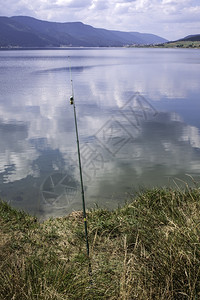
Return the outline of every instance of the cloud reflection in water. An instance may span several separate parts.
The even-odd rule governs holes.
[[[177,112],[162,110],[163,99],[180,99],[180,108],[182,99],[188,99],[188,105],[198,103],[199,85],[197,81],[199,70],[195,64],[190,64],[188,73],[188,55],[180,57],[180,53],[160,51],[154,52],[150,50],[132,51],[120,49],[111,51],[93,50],[97,57],[84,54],[79,50],[83,55],[81,59],[82,66],[77,64],[78,58],[72,56],[73,74],[84,174],[84,180],[86,188],[87,203],[92,206],[95,201],[101,205],[112,206],[124,200],[126,192],[142,185],[151,186],[167,184],[170,177],[183,177],[186,172],[198,178],[200,167],[200,138],[198,125],[185,123],[181,115]],[[1,135],[0,156],[0,166],[1,194],[12,200],[14,205],[31,207],[37,214],[52,215],[64,214],[72,210],[81,208],[79,193],[72,193],[73,189],[62,181],[55,188],[56,192],[67,196],[67,190],[71,193],[73,200],[68,201],[64,210],[64,197],[50,196],[49,200],[57,204],[52,207],[42,197],[39,207],[40,211],[34,206],[45,183],[57,173],[62,179],[69,175],[72,182],[79,182],[73,113],[68,100],[70,96],[69,71],[65,69],[68,53],[60,54],[54,61],[51,56],[45,58],[45,54],[38,59],[28,58],[24,61],[22,55],[18,63],[24,62],[25,68],[19,72],[15,65],[6,71],[7,77],[2,79],[3,91],[0,101],[0,131]],[[145,113],[141,111],[141,107],[124,106],[136,93],[146,96]],[[196,106],[192,110],[196,114]],[[14,82],[15,88],[10,87]],[[11,81],[9,75],[12,70]]]

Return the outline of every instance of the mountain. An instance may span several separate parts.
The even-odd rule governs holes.
[[[187,36],[182,39],[178,40],[181,41],[200,41],[200,34],[195,34],[197,35],[191,35]]]
[[[188,48],[199,49],[200,47],[200,34],[195,34],[197,35],[189,35],[183,38],[178,40],[172,41],[167,42],[154,45],[153,47],[166,48]]]
[[[68,22],[64,23],[43,21],[31,17],[23,16],[15,16],[13,17],[0,17],[0,47],[50,47],[73,46],[78,47],[82,46],[85,47],[102,47],[131,45],[135,44],[140,45],[151,44],[155,44],[167,42],[167,40],[156,35],[146,33],[132,32],[126,32],[97,28],[78,22]]]

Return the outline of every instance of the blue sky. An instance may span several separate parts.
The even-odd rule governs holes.
[[[43,20],[63,22],[69,22],[80,21],[95,27],[125,31],[136,31],[156,34],[168,39],[173,40],[184,37],[190,34],[200,34],[200,0],[106,0],[44,0],[7,0],[0,3],[0,15],[4,16],[25,15],[34,17]]]

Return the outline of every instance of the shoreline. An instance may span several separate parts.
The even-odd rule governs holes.
[[[175,42],[168,42],[159,44],[143,45],[130,45],[118,46],[100,47],[96,47],[90,46],[92,47],[86,47],[80,46],[78,47],[70,46],[50,47],[52,46],[46,47],[26,47],[14,46],[0,47],[0,51],[11,50],[66,50],[81,49],[85,50],[90,49],[112,49],[137,48],[153,48],[158,49],[156,48],[163,49],[190,49],[200,49],[200,41],[177,41]]]

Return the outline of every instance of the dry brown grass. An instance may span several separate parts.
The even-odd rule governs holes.
[[[128,204],[114,211],[99,209],[88,212],[88,216],[90,251],[90,259],[92,266],[92,279],[88,272],[88,259],[86,254],[83,221],[81,212],[76,212],[64,218],[52,219],[40,224],[33,218],[21,212],[17,212],[4,203],[0,204],[0,234],[2,238],[0,244],[0,299],[4,300],[19,299],[27,300],[38,299],[50,300],[67,299],[113,299],[129,300],[133,299],[144,300],[173,300],[200,299],[200,195],[198,187],[192,190],[188,188],[183,191],[178,191],[163,189],[154,189],[140,194]]]

